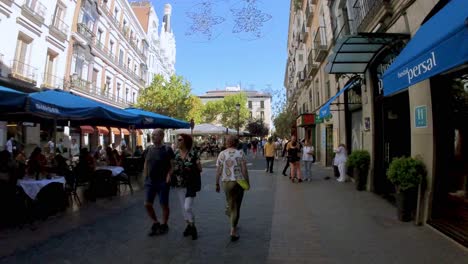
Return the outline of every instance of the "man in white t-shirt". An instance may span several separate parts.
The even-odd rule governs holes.
[[[7,141],[6,146],[6,148],[9,153],[10,153],[11,157],[13,156],[13,150],[15,149],[14,142],[14,138],[12,137]]]
[[[48,144],[49,152],[50,154],[54,154],[55,152],[55,145],[53,141],[52,140],[51,138],[48,143],[46,144]]]
[[[70,155],[71,157],[75,157],[79,156],[80,152],[80,149],[78,144],[76,143],[76,139],[72,139],[71,142],[72,142],[70,146]]]

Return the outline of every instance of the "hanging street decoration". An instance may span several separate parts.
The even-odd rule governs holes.
[[[211,1],[204,1],[197,4],[191,9],[192,11],[186,12],[187,17],[191,19],[191,25],[186,33],[187,36],[191,36],[198,37],[203,40],[210,40],[214,37],[214,31],[213,27],[222,23],[225,21],[225,18],[213,14],[213,5]]]
[[[234,18],[234,22],[235,24],[232,30],[232,33],[237,34],[240,38],[252,40],[258,39],[263,36],[262,29],[265,22],[269,21],[272,17],[270,14],[264,13],[258,8],[257,4],[258,0],[243,0],[245,3],[242,8],[232,8],[231,12]]]

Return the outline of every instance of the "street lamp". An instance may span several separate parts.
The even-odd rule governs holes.
[[[240,120],[240,104],[238,103],[236,104],[237,116],[237,137],[239,137],[240,122],[239,118]]]

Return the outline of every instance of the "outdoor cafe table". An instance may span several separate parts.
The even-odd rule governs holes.
[[[36,180],[32,178],[28,179],[19,179],[17,183],[18,186],[22,187],[25,193],[33,200],[35,200],[40,190],[47,185],[54,182],[61,183],[65,186],[65,178],[61,176],[55,176],[51,178],[53,179],[46,179]]]
[[[95,168],[97,169],[95,170],[110,170],[112,172],[112,176],[114,177],[120,174],[124,171],[124,168],[119,166],[99,166]]]

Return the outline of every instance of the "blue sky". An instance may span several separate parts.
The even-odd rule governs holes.
[[[190,27],[194,24],[188,13],[199,14],[203,7],[200,3],[209,0],[168,0],[164,1],[153,0],[154,6],[161,22],[165,3],[170,3],[173,9],[172,14],[172,25],[176,40],[177,51],[176,62],[176,72],[192,83],[192,92],[197,95],[202,95],[206,90],[223,89],[226,85],[233,86],[239,84],[245,89],[265,90],[269,87],[274,90],[283,89],[284,72],[287,55],[286,47],[289,13],[289,0],[272,0],[254,1],[255,6],[264,13],[270,14],[272,18],[259,27],[262,36],[258,39],[252,35],[232,32],[235,27],[235,21],[231,9],[239,10],[246,5],[246,0],[211,0],[212,16],[222,17],[223,23],[210,27],[212,34],[211,40],[206,35],[191,31]],[[192,32],[192,35],[187,35],[187,32]]]

